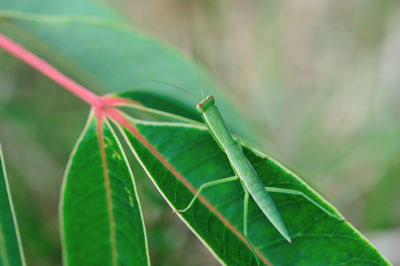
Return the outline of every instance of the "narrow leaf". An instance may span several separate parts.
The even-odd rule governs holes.
[[[132,174],[122,149],[112,129],[107,121],[98,121],[92,114],[72,154],[67,168],[62,191],[61,216],[61,225],[63,240],[63,253],[65,265],[148,265],[149,261],[145,231],[143,221]]]
[[[0,265],[8,266],[21,265],[25,265],[25,262],[21,243],[18,228],[15,214],[8,184],[4,159],[0,145]]]
[[[331,216],[341,216],[331,205],[293,173],[273,159],[247,146],[243,146],[246,155],[255,168],[265,186],[269,186],[297,190],[316,202],[332,215],[326,213],[301,195],[270,193],[291,235],[293,243],[289,244],[268,221],[251,199],[248,222],[249,238],[260,260],[265,264],[282,265],[306,265],[359,264],[388,265],[387,260],[348,222]],[[194,124],[145,122],[138,120],[130,120],[130,125],[124,124],[123,131],[135,154],[159,190],[173,209],[183,209],[188,204],[199,187],[206,182],[234,175],[226,156],[216,144],[204,126]],[[207,188],[190,210],[177,214],[208,247],[222,263],[229,265],[246,265],[255,263],[250,247],[243,235],[243,201],[244,193],[239,182]]]

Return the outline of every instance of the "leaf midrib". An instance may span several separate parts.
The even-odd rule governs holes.
[[[115,222],[113,210],[113,204],[111,192],[109,172],[108,168],[107,163],[104,144],[104,140],[102,130],[103,121],[104,117],[96,118],[96,131],[98,138],[100,155],[101,159],[104,180],[104,184],[106,191],[107,210],[110,234],[111,256],[112,265],[117,266],[117,249],[116,245],[115,226]]]

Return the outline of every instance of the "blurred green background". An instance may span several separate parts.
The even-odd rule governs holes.
[[[200,61],[211,73],[224,90],[224,95],[255,127],[256,135],[262,136],[257,142],[264,152],[273,156],[300,175],[335,206],[395,264],[400,265],[400,255],[396,249],[400,243],[400,163],[400,2],[395,0],[379,1],[367,0],[251,1],[189,1],[183,0],[145,1],[120,0],[104,2],[118,11],[140,29],[170,43]],[[89,107],[32,69],[0,50],[0,138],[2,142],[24,247],[29,265],[61,265],[58,225],[58,206],[60,185],[69,154],[85,123]],[[139,194],[145,213],[145,221],[149,235],[150,253],[154,265],[217,265],[216,261],[193,235],[172,213],[145,176],[138,165],[134,163]]]

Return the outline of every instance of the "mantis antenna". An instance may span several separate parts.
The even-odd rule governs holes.
[[[195,100],[200,101],[200,98],[198,97],[193,93],[187,89],[183,88],[171,83],[163,81],[153,79],[149,79],[149,81],[150,81],[165,85],[172,87],[173,87],[182,91],[193,97]]]
[[[198,63],[196,56],[195,57],[196,69],[197,71],[200,84],[202,98],[206,97],[205,96],[204,89],[200,73]]]
[[[203,99],[205,97],[205,93],[202,81],[201,76],[199,69],[199,67],[197,57],[196,50],[193,44],[192,50],[193,48],[193,53],[196,66],[196,70],[198,75],[199,83],[200,81],[201,95]]]

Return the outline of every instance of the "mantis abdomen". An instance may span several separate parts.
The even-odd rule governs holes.
[[[251,164],[245,156],[240,145],[236,143],[224,149],[227,156],[234,171],[237,175],[244,183],[245,187],[248,191],[258,206],[264,214],[283,236],[291,243],[290,237],[288,233],[281,217],[275,205],[265,187],[259,178],[255,170]]]

